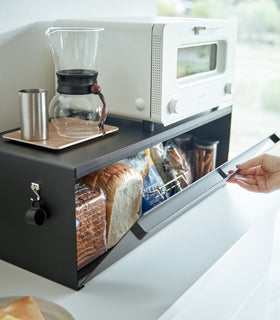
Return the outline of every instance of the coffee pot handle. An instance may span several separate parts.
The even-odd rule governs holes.
[[[101,87],[96,83],[94,83],[91,87],[91,91],[93,94],[97,94],[102,102],[103,105],[102,110],[101,119],[99,125],[98,123],[99,130],[100,128],[102,132],[104,136],[106,134],[105,129],[106,111],[106,104],[104,96],[101,92]]]

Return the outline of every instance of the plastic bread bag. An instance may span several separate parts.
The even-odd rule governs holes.
[[[98,191],[93,190],[86,185],[81,183],[75,183],[75,202],[76,224],[77,252],[77,269],[80,269],[107,251],[106,244],[106,217],[105,198],[103,193]]]
[[[166,151],[163,145],[163,143],[159,143],[159,144],[152,146],[150,149],[151,156],[155,166],[162,179],[164,183],[164,184],[168,183],[170,178],[169,176],[168,161]]]
[[[166,150],[170,181],[174,181],[174,192],[178,192],[193,182],[192,170],[191,165],[189,161],[186,156],[185,152],[180,148],[178,146],[174,141],[169,141],[165,147]]]
[[[143,151],[139,152],[136,154],[120,161],[127,164],[138,171],[142,176],[143,182],[142,205],[142,215],[148,211],[163,201],[168,198],[168,194],[165,187],[164,188],[164,183],[155,166],[151,157],[150,149],[146,149]]]
[[[192,174],[193,176],[193,170],[194,164],[193,166],[194,150],[194,137],[193,135],[189,133],[185,133],[175,138],[174,139],[175,144],[180,148],[185,155],[190,167],[191,167]]]
[[[118,243],[125,234],[126,234],[139,218],[141,205],[143,185],[142,177],[138,171],[124,163],[114,163],[95,171],[82,178],[83,182],[91,188],[100,188],[104,193],[106,197],[106,240],[107,248],[109,249]]]

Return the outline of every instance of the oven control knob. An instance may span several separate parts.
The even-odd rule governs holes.
[[[228,82],[230,83],[226,83],[224,90],[226,94],[232,94],[232,83]]]
[[[168,108],[170,113],[179,113],[178,99],[177,98],[173,98],[169,101],[168,106]]]

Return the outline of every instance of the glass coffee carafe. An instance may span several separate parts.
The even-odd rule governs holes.
[[[98,50],[98,45],[99,35],[103,28],[57,27],[51,27],[46,31],[52,51],[57,79],[57,93],[52,99],[49,106],[49,114],[52,124],[56,127],[58,134],[64,137],[75,138],[82,138],[89,137],[101,132],[105,134],[104,124],[106,116],[106,107],[105,100],[100,87],[97,83],[96,61]]]

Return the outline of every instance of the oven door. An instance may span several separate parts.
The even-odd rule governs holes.
[[[197,19],[181,23],[166,24],[162,31],[162,64],[161,68],[162,76],[162,83],[160,95],[160,99],[156,99],[155,90],[152,93],[152,117],[154,122],[160,122],[167,125],[186,118],[190,116],[212,108],[230,104],[232,101],[232,88],[234,68],[235,52],[235,48],[237,36],[237,28],[235,22],[220,20]],[[155,101],[161,101],[161,108],[157,109]],[[154,79],[152,88],[156,87],[156,79]],[[160,109],[160,114],[156,111]]]

